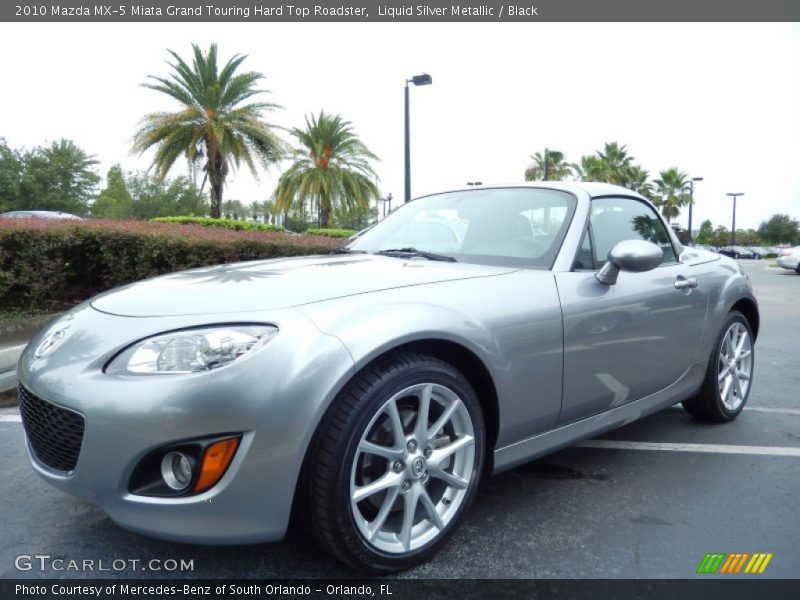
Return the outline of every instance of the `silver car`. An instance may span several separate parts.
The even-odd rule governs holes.
[[[678,403],[699,419],[727,422],[740,414],[751,389],[759,314],[749,279],[735,261],[710,252],[682,246],[654,208],[631,190],[600,183],[547,183],[463,189],[423,197],[405,205],[333,255],[232,264],[166,275],[107,292],[75,308],[33,339],[19,361],[20,405],[32,467],[50,484],[96,504],[122,527],[159,538],[206,544],[238,544],[282,539],[293,511],[322,547],[352,567],[375,572],[397,571],[424,561],[441,548],[472,502],[481,479]],[[442,237],[438,229],[415,225],[434,222],[464,235]]]
[[[800,273],[800,246],[795,247],[782,250],[777,260],[777,265],[785,269],[794,270],[798,273]]]

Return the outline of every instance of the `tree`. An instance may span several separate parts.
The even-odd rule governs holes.
[[[252,214],[252,210],[239,200],[228,200],[223,203],[222,210],[222,214],[227,218],[245,219]]]
[[[718,247],[722,247],[727,246],[731,244],[731,233],[723,224],[714,229],[713,235],[711,239],[711,245]]]
[[[604,144],[604,149],[596,153],[599,160],[600,176],[599,181],[625,186],[630,179],[629,170],[632,165],[633,157],[628,155],[626,145],[621,145],[616,142],[608,142]]]
[[[711,244],[714,233],[713,225],[710,220],[706,220],[701,223],[695,242],[699,244]]]
[[[573,175],[572,165],[565,161],[565,157],[563,153],[557,150],[545,148],[544,153],[537,152],[530,157],[534,162],[525,170],[524,176],[526,181],[545,180],[545,155],[547,158],[547,180],[556,181],[561,181]]]
[[[649,172],[638,165],[632,165],[627,170],[627,180],[625,186],[634,191],[649,199],[653,200],[653,184],[649,180]]]
[[[572,163],[572,169],[579,181],[602,181],[604,165],[598,156],[581,156],[580,163]]]
[[[19,153],[8,146],[4,138],[0,138],[0,211],[2,211],[16,206],[19,199],[20,185],[23,169],[23,164]]]
[[[176,53],[170,50],[175,63],[168,63],[173,71],[168,78],[149,76],[157,83],[144,83],[144,87],[166,94],[182,104],[182,109],[172,113],[152,113],[144,117],[134,137],[133,151],[140,154],[156,146],[154,161],[158,178],[163,180],[177,159],[183,155],[191,164],[204,157],[204,170],[210,184],[211,196],[211,217],[220,218],[224,184],[230,168],[239,168],[243,162],[257,178],[257,162],[266,168],[281,159],[284,153],[284,144],[275,134],[272,126],[261,119],[262,112],[279,108],[278,104],[250,101],[254,96],[268,92],[257,87],[257,83],[264,78],[263,74],[255,72],[236,73],[239,67],[245,59],[246,55],[235,55],[219,70],[217,62],[217,44],[212,44],[207,52],[203,52],[197,44],[192,44],[193,58],[191,66]]]
[[[761,223],[758,229],[758,236],[765,242],[773,244],[785,243],[794,244],[800,242],[800,223],[796,220],[785,214],[775,214],[769,219]]]
[[[680,208],[688,203],[692,200],[689,194],[689,182],[686,174],[674,167],[660,172],[660,177],[653,182],[655,187],[655,193],[653,199],[654,204],[659,207],[662,214],[669,222],[680,214]]]
[[[172,179],[162,180],[146,172],[138,173],[126,173],[116,164],[109,170],[106,187],[101,191],[91,208],[91,216],[116,219],[147,219],[166,216],[203,216],[207,214],[208,206],[207,198],[199,192],[188,178],[182,176]]]
[[[127,188],[125,179],[125,175],[119,164],[111,167],[107,175],[107,180],[106,187],[101,191],[91,207],[91,213],[92,217],[119,219],[130,218],[133,214],[133,200]]]
[[[38,147],[22,155],[22,172],[17,200],[13,208],[25,210],[49,210],[66,212],[82,215],[86,213],[89,203],[94,196],[100,178],[95,171],[98,161],[77,146],[73,141],[62,139],[44,147]]]
[[[376,183],[377,177],[369,162],[378,159],[359,139],[352,129],[352,124],[337,115],[328,115],[321,111],[318,117],[307,117],[305,129],[293,128],[292,133],[301,146],[295,151],[294,163],[280,178],[274,196],[277,209],[281,212],[302,207],[309,201],[317,211],[321,227],[330,227],[334,207],[365,211],[369,209],[370,201],[376,199],[379,194]]]

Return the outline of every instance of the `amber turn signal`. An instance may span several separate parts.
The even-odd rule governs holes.
[[[239,438],[232,438],[219,441],[212,444],[205,449],[201,463],[200,472],[194,487],[194,492],[199,493],[207,490],[214,486],[222,477],[226,471],[239,445]]]

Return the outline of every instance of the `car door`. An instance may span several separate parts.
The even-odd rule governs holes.
[[[661,390],[679,379],[694,361],[698,340],[705,324],[709,289],[691,266],[679,263],[675,248],[660,216],[646,203],[633,198],[607,197],[593,199],[589,220],[573,271],[556,273],[563,314],[564,332],[564,385],[560,423],[569,423],[619,406]],[[657,243],[665,254],[661,265],[650,271],[638,273],[621,272],[615,285],[606,285],[595,279],[596,270],[604,264],[610,250],[616,243],[630,238]]]

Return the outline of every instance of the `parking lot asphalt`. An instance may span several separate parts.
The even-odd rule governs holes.
[[[768,552],[774,555],[762,577],[800,579],[800,292],[800,274],[768,267],[769,261],[742,261],[754,284],[760,305],[762,322],[757,345],[754,383],[746,410],[735,422],[713,426],[696,421],[677,406],[601,437],[607,442],[631,442],[624,449],[575,446],[485,481],[470,513],[451,541],[431,562],[399,575],[403,578],[660,578],[729,577],[694,573],[706,553]],[[42,482],[29,467],[16,409],[1,409],[0,414],[0,471],[4,476],[0,491],[0,577],[62,577],[89,578],[98,576],[246,578],[251,577],[353,577],[353,573],[318,551],[302,534],[293,531],[284,542],[252,546],[202,547],[154,540],[124,531],[91,504],[65,495]],[[24,554],[93,561],[172,559],[193,560],[192,572],[145,571],[128,568],[110,573],[93,571],[16,570],[15,557]]]

